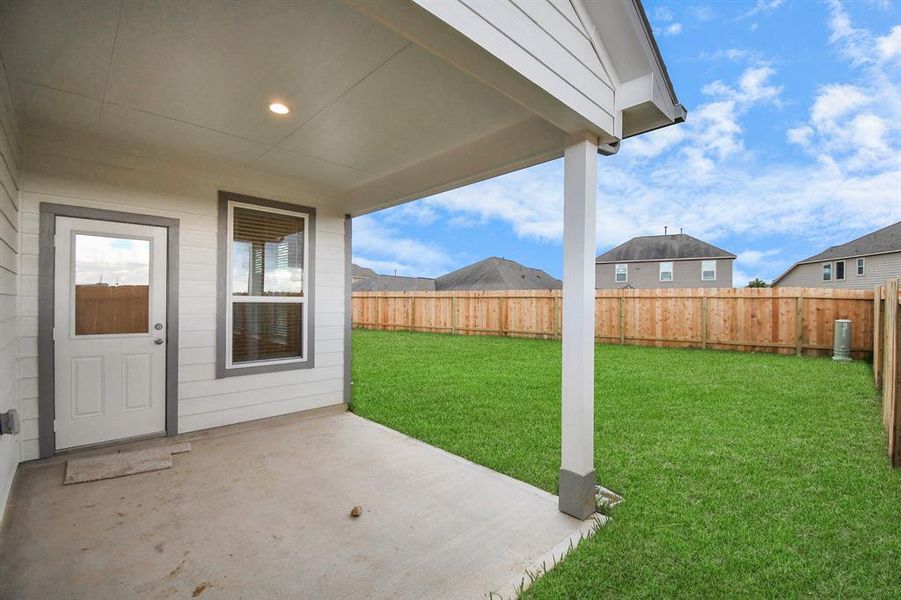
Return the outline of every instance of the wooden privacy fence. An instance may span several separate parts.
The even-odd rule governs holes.
[[[890,278],[884,285],[877,286],[874,292],[873,364],[874,377],[877,388],[881,387],[882,392],[883,423],[886,430],[888,454],[893,467],[901,467],[901,386],[899,382],[901,371],[898,364],[901,321],[899,314],[899,280]]]
[[[845,318],[852,320],[852,351],[856,358],[870,358],[873,341],[873,292],[866,290],[841,290],[810,288],[693,288],[687,289],[597,290],[595,336],[598,341],[609,343],[775,352],[802,355],[831,354],[834,319]],[[562,296],[560,290],[546,291],[410,292],[358,292],[353,294],[353,326],[361,328],[557,339],[560,335]]]

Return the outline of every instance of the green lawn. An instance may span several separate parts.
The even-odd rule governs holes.
[[[901,597],[901,472],[890,472],[885,456],[880,413],[869,364],[837,364],[830,360],[711,351],[599,346],[597,360],[596,465],[599,482],[626,496],[610,523],[534,586],[527,595],[534,598],[686,597]],[[555,493],[560,449],[560,346],[558,342],[356,330],[353,335],[354,412],[491,468]]]

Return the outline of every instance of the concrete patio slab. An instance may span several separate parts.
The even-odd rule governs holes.
[[[220,434],[192,435],[193,451],[180,457],[170,469],[74,486],[63,486],[64,461],[53,459],[21,465],[0,537],[0,597],[21,599],[66,598],[72,599],[173,598],[231,599],[284,598],[488,598],[491,591],[510,596],[527,569],[548,563],[592,530],[593,521],[581,522],[558,512],[555,496],[348,413],[335,413],[303,419],[274,420],[263,426],[226,428]],[[353,519],[348,514],[355,505],[363,506],[362,516]],[[142,443],[168,444],[171,439]]]

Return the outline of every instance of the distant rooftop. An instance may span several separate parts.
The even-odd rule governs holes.
[[[855,239],[849,242],[831,247],[820,253],[803,260],[797,264],[841,258],[850,258],[890,252],[901,252],[901,221]]]
[[[562,282],[542,270],[528,267],[509,259],[494,257],[490,257],[439,277],[435,282],[435,290],[440,291],[496,290],[562,289]]]
[[[596,263],[613,263],[617,262],[714,258],[735,259],[735,255],[692,236],[680,233],[680,234],[636,237],[596,257]]]

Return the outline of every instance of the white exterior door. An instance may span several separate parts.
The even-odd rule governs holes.
[[[62,217],[56,217],[54,302],[55,436],[56,450],[165,432],[167,228]]]

